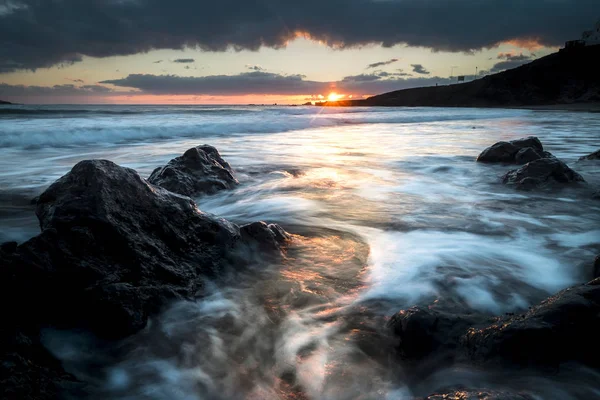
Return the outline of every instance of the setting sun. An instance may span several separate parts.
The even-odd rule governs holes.
[[[331,101],[336,101],[345,96],[343,95],[341,95],[334,92],[333,92],[328,95],[328,100]]]

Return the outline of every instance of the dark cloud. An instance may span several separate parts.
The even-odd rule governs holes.
[[[422,66],[424,65],[418,64],[411,64],[411,66],[413,69],[412,71],[415,73],[424,75],[428,75],[431,73]]]
[[[258,65],[247,65],[249,64],[245,65],[246,68],[253,71],[265,71],[265,69]]]
[[[395,58],[385,61],[383,61],[370,64],[366,67],[366,69],[370,69],[375,68],[382,66],[388,65],[394,63],[398,61],[399,60]]]
[[[195,59],[191,58],[179,58],[181,59],[176,59],[171,62],[178,63],[194,63],[195,61]]]
[[[80,79],[74,79],[64,78],[66,79],[73,82],[80,83],[84,83],[84,80]]]
[[[97,94],[103,94],[114,93],[113,89],[100,85],[90,85],[76,86],[71,84],[57,85],[49,87],[39,86],[11,85],[4,83],[0,83],[0,96],[8,98],[13,97],[23,98],[41,96],[87,96]]]
[[[158,64],[163,62],[163,60],[158,60],[153,62],[154,64]]]
[[[371,44],[380,44],[387,47],[397,44],[424,47],[436,50],[469,52],[511,40],[534,48],[539,43],[546,45],[560,45],[566,40],[580,37],[580,32],[592,26],[600,12],[600,2],[596,0],[489,0],[485,1],[467,0],[378,0],[303,0],[256,1],[240,0],[203,1],[191,0],[97,0],[93,1],[67,0],[46,1],[40,0],[3,0],[1,4],[11,4],[0,15],[0,73],[21,69],[33,69],[81,61],[83,55],[97,57],[134,54],[155,49],[180,49],[192,47],[207,51],[242,50],[256,50],[262,47],[280,48],[299,35],[313,38],[338,49]]]
[[[531,56],[524,55],[521,53],[517,55],[518,54],[508,53],[499,53],[497,57],[497,59],[503,59],[509,61],[526,61],[531,59]]]
[[[333,82],[321,82],[306,80],[303,75],[285,75],[257,71],[243,73],[236,75],[217,75],[201,77],[185,77],[170,75],[133,74],[121,79],[109,80],[99,83],[114,85],[118,87],[138,89],[142,93],[160,95],[245,95],[252,94],[303,95],[327,94],[333,91],[340,93],[367,94],[375,94],[407,88],[450,83],[450,79],[437,77],[417,78],[401,78],[399,74],[383,72],[348,76],[339,81]]]
[[[499,53],[497,59],[506,60],[497,63],[492,66],[489,71],[482,71],[486,74],[495,73],[510,69],[515,68],[528,62],[533,60],[533,56],[529,56],[521,54],[505,53]]]

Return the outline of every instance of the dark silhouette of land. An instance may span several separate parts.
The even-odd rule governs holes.
[[[359,100],[329,101],[318,105],[331,106],[428,106],[451,107],[520,107],[569,105],[573,106],[588,104],[592,107],[600,106],[600,45],[562,50],[516,68],[488,76],[466,83],[399,90]]]
[[[8,105],[13,104],[13,103],[6,101],[0,100],[0,105]]]

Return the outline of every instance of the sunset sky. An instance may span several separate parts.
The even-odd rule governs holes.
[[[600,0],[399,0],[225,0],[208,2],[199,0],[0,0],[0,99],[28,103],[200,103],[208,104],[298,103],[325,98],[356,98],[404,88],[449,83],[451,75],[488,74],[517,66],[555,51],[567,40],[578,38],[583,30],[590,29],[600,16]]]

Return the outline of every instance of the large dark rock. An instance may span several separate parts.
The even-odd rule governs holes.
[[[590,160],[600,160],[600,149],[588,155],[580,157],[579,160],[579,161]]]
[[[453,350],[457,348],[461,338],[471,327],[481,323],[484,317],[468,314],[457,314],[429,308],[414,307],[398,312],[388,321],[388,326],[398,340],[397,349],[398,354],[403,358],[415,360],[419,360],[432,355],[438,356]]]
[[[238,183],[229,164],[222,158],[216,148],[208,145],[204,145],[192,148],[185,152],[182,156],[172,159],[166,166],[155,169],[147,180],[154,185],[160,186],[170,191],[187,196],[196,196],[202,194],[211,194],[224,189],[230,189],[236,186]]]
[[[533,400],[536,398],[526,394],[500,390],[481,389],[461,388],[453,388],[437,392],[420,400]]]
[[[477,158],[477,162],[500,163],[521,163],[544,157],[550,153],[544,153],[543,146],[537,137],[528,137],[507,142],[501,141],[485,149]]]
[[[0,383],[10,398],[55,399],[63,385],[73,381],[54,358],[44,350],[38,339],[41,328],[48,327],[87,329],[96,335],[109,339],[118,339],[136,332],[145,326],[150,315],[160,310],[166,303],[178,299],[192,299],[201,294],[204,278],[218,278],[222,273],[242,267],[262,254],[268,257],[281,256],[281,246],[290,237],[279,225],[260,223],[240,228],[234,224],[199,210],[193,200],[149,183],[132,170],[105,160],[93,160],[79,162],[72,170],[49,187],[38,199],[36,212],[43,232],[17,247],[15,243],[6,243],[0,246],[0,305],[3,317],[2,321],[0,355]]]
[[[150,184],[134,171],[104,160],[81,161],[66,175],[50,186],[39,198],[36,211],[43,232],[20,246],[10,255],[9,274],[15,292],[32,294],[45,301],[30,311],[43,319],[56,323],[87,328],[102,336],[120,337],[133,333],[145,326],[148,315],[158,310],[165,302],[175,299],[192,299],[202,288],[202,278],[218,276],[220,271],[229,268],[236,268],[244,263],[244,252],[252,247],[277,251],[282,240],[271,237],[263,245],[261,236],[242,234],[239,227],[223,219],[201,212],[191,199]]]
[[[502,181],[505,184],[514,185],[520,188],[527,189],[542,186],[546,184],[559,183],[585,182],[582,176],[570,168],[563,162],[555,158],[544,158],[530,162],[518,169],[510,171],[503,176]]]
[[[576,361],[595,367],[600,367],[600,348],[597,343],[600,332],[600,278],[586,284],[566,289],[551,297],[531,309],[525,314],[508,316],[500,319],[494,324],[482,329],[472,329],[462,338],[462,342],[470,358],[477,362],[490,362],[522,366],[541,366],[556,368],[561,362]]]

